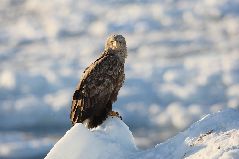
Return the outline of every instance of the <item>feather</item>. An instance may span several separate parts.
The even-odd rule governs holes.
[[[112,103],[116,101],[118,93],[123,84],[125,76],[124,71],[124,63],[127,56],[127,52],[126,41],[122,35],[113,35],[108,38],[105,46],[105,50],[97,60],[88,67],[86,68],[78,85],[74,93],[72,103],[70,117],[71,121],[73,125],[78,122],[82,123],[86,123],[88,128],[92,128],[97,126],[103,122],[107,117],[107,116],[112,110]]]
[[[114,54],[107,53],[103,56],[102,56],[89,66],[84,72],[83,78],[78,85],[73,97],[71,115],[71,120],[73,125],[78,122],[82,122],[88,118],[92,116],[101,114],[103,110],[107,110],[107,107],[113,107],[107,103],[112,103],[116,101],[118,92],[123,82],[125,76],[123,71],[124,65],[120,60],[118,56]]]

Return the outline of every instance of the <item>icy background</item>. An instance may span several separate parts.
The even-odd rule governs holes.
[[[109,34],[118,33],[126,37],[128,48],[128,58],[126,62],[126,81],[114,108],[120,112],[124,121],[133,133],[137,145],[142,148],[149,148],[183,130],[206,114],[228,107],[239,108],[239,0],[142,0],[122,0],[118,1],[112,0],[90,0],[86,1],[66,0],[0,0],[0,158],[42,158],[59,138],[70,128],[69,112],[72,94],[84,68],[96,59],[103,50],[105,39]]]

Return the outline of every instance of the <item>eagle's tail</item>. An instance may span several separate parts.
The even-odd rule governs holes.
[[[71,118],[72,125],[75,125],[75,123],[79,122],[83,122],[81,120],[81,113],[82,115],[81,110],[81,108],[79,103],[82,101],[79,100],[73,100],[72,103],[72,107],[70,115],[70,120]]]
[[[90,114],[93,110],[93,108],[91,108],[83,109],[82,104],[83,100],[79,100],[77,101],[73,101],[72,105],[72,109],[70,115],[71,121],[74,126],[76,122],[77,123],[82,123],[92,115]]]
[[[107,107],[99,107],[104,109],[99,110],[95,109],[93,109],[93,107],[83,109],[82,105],[83,105],[84,100],[82,99],[80,100],[73,100],[72,105],[72,109],[70,115],[71,121],[73,126],[77,123],[81,123],[85,124],[88,128],[92,128],[96,127],[104,122],[108,116],[108,113],[111,111],[112,107],[111,103],[109,103],[108,102]]]
[[[72,105],[71,109],[70,118],[73,126],[77,123],[81,123],[85,124],[88,128],[92,128],[96,127],[104,122],[108,116],[109,113],[112,109],[112,102],[110,101],[109,100],[107,104],[103,103],[94,103],[94,106],[90,105],[93,104],[88,102],[90,101],[88,98],[84,97],[77,91],[76,91],[73,97]]]

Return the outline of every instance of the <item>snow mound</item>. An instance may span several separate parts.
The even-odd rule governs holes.
[[[179,159],[183,158],[192,159],[214,159],[225,158],[236,159],[239,154],[239,111],[232,109],[226,109],[226,110],[210,115],[208,115],[192,125],[191,127],[165,142],[158,145],[154,148],[143,152],[135,158],[146,159],[154,158],[159,159]]]
[[[109,159],[113,158],[118,159],[127,158],[128,155],[136,151],[136,148],[132,134],[127,126],[120,119],[116,118],[108,118],[102,125],[94,129],[89,130],[82,124],[76,124],[66,133],[64,137],[60,139],[47,156],[46,159],[78,159],[83,157],[85,159]]]
[[[124,158],[137,159],[179,159],[183,158],[192,159],[200,159],[205,158],[209,159],[216,158],[230,159],[239,157],[239,110],[227,109],[226,110],[210,115],[205,116],[205,117],[191,126],[191,127],[165,142],[155,146],[154,148],[146,150],[138,150],[134,142],[134,139],[128,127],[122,121],[117,118],[109,118],[100,126],[95,129],[91,130],[86,129],[83,124],[77,124],[68,131],[65,136],[58,141],[46,157],[46,159],[62,158],[75,159],[83,158],[88,159],[105,159],[109,158],[122,159]]]

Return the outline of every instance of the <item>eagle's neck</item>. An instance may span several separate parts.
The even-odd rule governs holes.
[[[114,50],[108,49],[104,51],[103,56],[105,55],[112,54],[118,56],[121,62],[124,63],[125,63],[125,59],[127,58],[127,49],[121,50]]]
[[[127,51],[117,51],[119,52],[115,54],[119,57],[119,58],[122,63],[125,63],[125,59],[127,58]]]

